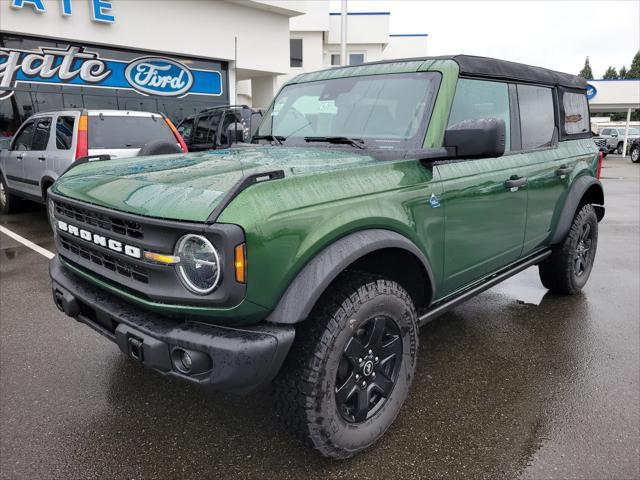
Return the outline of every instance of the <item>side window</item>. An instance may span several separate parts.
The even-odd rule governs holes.
[[[201,117],[197,121],[197,122],[193,139],[193,144],[199,144],[214,143],[215,128],[220,119],[221,112],[218,111]]]
[[[601,135],[609,135],[610,133],[610,129],[604,129],[601,131]]]
[[[587,133],[589,132],[590,124],[589,112],[586,95],[582,93],[563,92],[562,96],[563,116],[563,125],[564,133],[568,135]]]
[[[194,119],[187,119],[182,122],[181,122],[177,128],[178,131],[181,136],[185,141],[189,141],[190,136],[193,129]]]
[[[34,121],[30,121],[21,129],[13,143],[13,150],[26,151],[31,149],[32,140],[35,123]]]
[[[551,88],[523,85],[517,85],[518,99],[520,116],[522,143],[522,149],[525,150],[551,146],[553,141],[555,122],[552,92]]]
[[[38,120],[35,128],[33,137],[31,150],[38,151],[42,151],[47,150],[48,143],[52,120],[49,116]]]
[[[243,123],[242,119],[238,111],[229,111],[225,116],[222,123],[221,128],[220,141],[220,145],[226,146],[229,140],[228,135],[228,129],[236,126],[240,130],[244,130]]]
[[[465,120],[487,118],[496,118],[504,120],[506,127],[506,140],[505,151],[510,151],[510,119],[508,87],[506,83],[467,79],[459,79],[457,85],[448,124],[450,126]]]
[[[71,116],[61,116],[57,118],[56,127],[56,148],[59,150],[67,150],[71,149],[72,142],[73,138],[73,134],[75,122],[75,117]]]

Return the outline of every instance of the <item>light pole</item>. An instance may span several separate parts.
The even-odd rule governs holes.
[[[348,65],[347,56],[347,46],[346,48],[347,40],[347,0],[342,0],[341,11],[341,36],[340,65],[344,66]]]

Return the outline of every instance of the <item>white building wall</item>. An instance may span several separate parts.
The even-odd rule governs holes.
[[[588,83],[596,88],[596,95],[589,100],[591,111],[602,111],[606,112],[619,111],[625,111],[629,108],[634,109],[640,109],[640,80],[589,80]]]
[[[300,6],[306,13],[302,15],[290,18],[290,30],[298,32],[309,31],[324,32],[329,30],[330,17],[329,12],[329,1],[307,0]]]
[[[380,12],[380,14],[365,14],[349,13],[347,17],[347,44],[372,44],[376,43],[383,44],[387,44],[389,37],[389,23],[390,17],[388,13],[384,12]],[[330,15],[329,30],[329,34],[327,40],[327,44],[340,44],[341,36],[340,19],[340,15]]]
[[[428,38],[426,34],[405,34],[403,35],[390,35],[388,44],[386,46],[383,51],[383,59],[387,60],[394,59],[421,57],[428,56],[427,47],[427,40]]]

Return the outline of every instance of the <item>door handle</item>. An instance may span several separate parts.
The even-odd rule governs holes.
[[[515,191],[524,186],[528,183],[528,179],[525,177],[512,176],[511,178],[507,180],[504,184],[506,188],[512,190],[510,191]]]
[[[24,156],[24,154],[17,154],[16,157],[17,160],[22,160]]]
[[[567,175],[571,173],[572,169],[572,168],[565,166],[567,165],[562,165],[557,169],[555,170],[555,174],[560,177],[562,178]]]
[[[39,155],[38,160],[43,161],[44,161],[46,160],[46,156],[40,156]]]

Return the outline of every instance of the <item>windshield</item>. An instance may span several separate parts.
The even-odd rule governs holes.
[[[363,140],[366,147],[395,149],[422,144],[429,111],[433,103],[439,80],[439,74],[431,72],[377,75],[349,77],[287,85],[283,88],[266,114],[258,130],[258,136],[268,136],[279,137],[285,144],[308,144],[304,137],[344,137]]]

